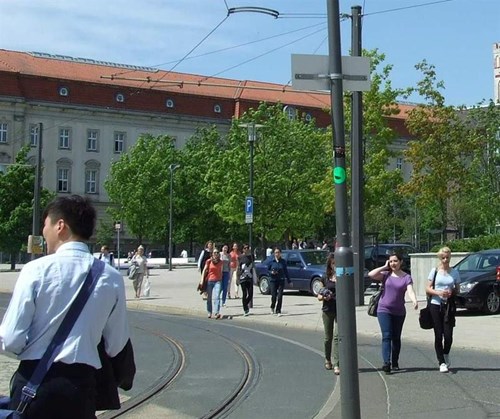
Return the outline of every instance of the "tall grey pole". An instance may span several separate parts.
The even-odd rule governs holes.
[[[254,145],[256,138],[256,128],[255,122],[248,126],[249,133],[248,131],[249,150],[250,154],[249,158],[250,160],[249,183],[249,196],[253,198],[253,194],[254,160]],[[248,233],[249,235],[248,240],[248,244],[251,250],[252,254],[255,254],[252,246],[253,224],[253,219],[252,222],[248,224]]]
[[[360,419],[359,379],[358,374],[356,329],[353,271],[353,255],[350,245],[349,226],[348,222],[345,153],[342,71],[339,7],[339,0],[327,0],[329,51],[329,71],[331,82],[331,98],[332,120],[334,130],[333,177],[335,188],[335,205],[337,244],[335,254],[337,285],[337,311],[339,331],[339,352],[342,371],[340,378],[341,406],[341,415],[343,419]]]
[[[170,164],[169,168],[170,170],[170,182],[169,207],[169,242],[168,246],[169,248],[168,252],[169,256],[169,271],[172,271],[172,240],[173,218],[173,176],[174,170],[181,166],[177,164]]]
[[[40,204],[41,189],[42,167],[42,150],[43,142],[42,144],[43,134],[43,124],[39,122],[38,127],[38,136],[37,153],[35,173],[34,192],[33,214],[32,227],[32,235],[37,236],[41,235],[40,213],[40,209],[41,203]],[[31,258],[33,259],[37,257],[33,252]]]
[[[352,174],[351,201],[352,215],[351,219],[352,227],[352,239],[354,263],[355,305],[364,306],[364,191],[363,156],[363,133],[362,92],[354,91],[352,95],[351,113],[352,117],[351,124]],[[352,21],[351,56],[362,56],[361,19],[361,6],[352,6],[351,11]]]

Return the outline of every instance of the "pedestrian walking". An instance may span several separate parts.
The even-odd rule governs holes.
[[[230,253],[230,284],[228,292],[228,297],[231,298],[235,298],[235,299],[239,298],[238,271],[238,262],[240,254],[239,248],[236,242],[232,244],[232,249]]]
[[[393,252],[389,257],[384,266],[373,269],[368,274],[371,279],[382,282],[383,290],[378,303],[377,316],[381,331],[382,337],[382,352],[383,364],[382,369],[387,375],[394,371],[400,371],[399,360],[401,346],[401,335],[406,315],[405,300],[405,295],[407,292],[413,304],[413,309],[418,310],[418,303],[413,286],[413,281],[410,275],[402,269],[403,256],[397,252]]]
[[[114,254],[109,252],[109,248],[107,245],[103,245],[101,248],[101,252],[99,256],[99,259],[113,267],[114,267]]]
[[[223,263],[220,258],[220,251],[214,247],[211,258],[206,261],[205,266],[202,272],[201,282],[206,274],[207,278],[207,308],[208,318],[214,318],[219,319],[222,317],[220,312],[221,310],[221,298],[220,300],[223,267]]]
[[[223,244],[221,255],[220,253],[220,258],[223,264],[222,279],[222,288],[221,293],[222,303],[223,307],[226,307],[226,301],[228,290],[229,283],[230,279],[230,256],[228,252],[228,246]]]
[[[133,280],[133,286],[135,293],[135,298],[140,298],[142,293],[144,292],[143,287],[146,288],[146,285],[149,287],[149,280],[147,285],[144,283],[144,277],[149,278],[149,270],[147,266],[147,259],[144,253],[144,248],[141,244],[137,249],[136,253],[132,258],[130,263],[137,266],[137,270]],[[147,292],[149,293],[149,288]]]
[[[21,363],[11,380],[10,409],[16,409],[20,403],[24,388],[29,383],[38,364],[47,366],[45,360],[41,360],[57,332],[81,288],[86,286],[86,279],[94,263],[101,265],[103,270],[86,302],[61,346],[56,348],[54,361],[45,375],[34,397],[27,406],[22,416],[26,419],[36,418],[67,419],[94,419],[97,408],[96,374],[102,365],[99,355],[98,346],[103,338],[104,356],[119,360],[129,346],[130,335],[127,318],[124,282],[119,272],[107,264],[95,260],[85,243],[93,234],[97,214],[89,199],[73,195],[57,198],[48,205],[43,214],[43,234],[47,247],[47,255],[27,263],[20,272],[8,307],[0,327],[0,343],[3,350],[16,354]],[[127,388],[131,388],[135,367],[132,356],[130,365]],[[116,382],[109,383],[113,388],[119,408],[119,402]]]
[[[285,284],[285,280],[290,284],[291,282],[287,268],[286,261],[281,256],[281,248],[276,247],[274,251],[274,257],[268,262],[267,269],[270,277],[271,299],[271,306],[270,306],[272,314],[276,314],[277,316],[281,316],[283,293]]]
[[[317,296],[318,300],[322,302],[322,317],[324,328],[324,339],[325,369],[330,370],[333,368],[335,376],[340,374],[339,361],[339,343],[338,332],[336,298],[336,278],[334,253],[330,253],[327,259],[326,272],[321,288]],[[333,363],[332,360],[332,348],[333,350]]]
[[[453,340],[453,331],[456,321],[455,317],[456,311],[456,307],[454,296],[459,292],[460,276],[458,271],[450,267],[451,251],[449,247],[443,247],[436,253],[439,261],[437,268],[431,269],[428,277],[428,281],[426,289],[427,294],[431,297],[429,305],[433,322],[434,336],[434,346],[440,372],[444,373],[448,372],[451,364],[450,356],[450,352]]]
[[[253,293],[253,279],[255,275],[256,277],[254,258],[251,252],[250,246],[248,244],[244,244],[243,248],[243,252],[240,256],[238,262],[238,276],[242,292],[242,305],[244,313],[244,316],[248,316],[252,307]]]
[[[197,264],[198,268],[199,271],[202,272],[205,266],[206,261],[211,257],[213,250],[214,245],[213,241],[209,240],[206,244],[205,247],[200,253]]]

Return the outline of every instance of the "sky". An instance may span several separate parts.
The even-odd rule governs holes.
[[[252,80],[286,84],[291,82],[291,54],[328,54],[327,23],[327,0],[85,0],[0,0],[0,49],[21,51],[34,51],[151,67],[181,72],[243,80]],[[421,76],[414,66],[423,60],[435,66],[438,80],[443,80],[445,87],[444,94],[447,105],[474,105],[493,98],[493,44],[500,41],[500,0],[339,0],[340,13],[350,14],[352,5],[362,6],[362,44],[364,49],[376,49],[385,55],[385,63],[393,66],[390,78],[393,87],[402,88],[415,86]],[[259,13],[228,13],[228,9],[244,6],[265,7],[279,12],[278,18]],[[342,55],[349,55],[351,36],[351,19],[342,19],[341,24]],[[411,96],[410,101],[421,102],[420,98]]]

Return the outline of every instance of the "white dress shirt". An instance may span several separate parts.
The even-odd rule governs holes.
[[[80,242],[69,242],[61,245],[55,253],[32,261],[25,265],[21,271],[15,286],[10,303],[0,326],[0,342],[3,350],[17,354],[19,360],[34,360],[42,358],[44,353],[86,278],[94,259],[85,244]],[[112,357],[117,355],[123,348],[129,338],[129,330],[126,315],[126,304],[123,278],[117,270],[106,264],[93,292],[76,321],[60,352],[55,358],[55,362],[74,363],[84,363],[97,368],[101,368],[97,347],[103,335],[106,343],[106,352]]]

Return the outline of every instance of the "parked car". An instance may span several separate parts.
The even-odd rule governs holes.
[[[384,265],[391,254],[391,253],[395,251],[402,254],[403,258],[403,264],[402,269],[410,274],[411,272],[410,258],[409,253],[415,253],[416,249],[412,246],[408,244],[396,243],[390,244],[365,245],[364,257],[365,259],[365,268],[369,271],[373,269]]]
[[[282,250],[282,256],[286,261],[288,270],[292,284],[285,283],[285,290],[292,290],[310,293],[313,295],[317,295],[323,281],[322,278],[326,271],[326,262],[329,252],[325,250],[300,249],[294,250]],[[254,285],[258,286],[261,294],[270,294],[270,280],[267,268],[267,263],[275,256],[270,254],[262,263],[256,263],[257,281]],[[371,283],[365,272],[364,283],[365,290]]]
[[[460,273],[461,282],[460,287],[460,292],[457,296],[457,307],[460,307],[472,310],[481,310],[485,313],[490,314],[497,314],[500,310],[500,249],[494,249],[471,253],[453,267]]]

